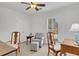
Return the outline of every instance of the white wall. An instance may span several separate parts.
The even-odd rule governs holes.
[[[0,7],[0,40],[1,40],[5,42],[10,40],[11,34],[13,31],[20,31],[21,33],[21,42],[25,41],[26,39],[25,40],[26,37],[24,36],[28,35],[28,34],[30,31],[30,20],[27,14],[26,15],[16,11],[8,9],[9,8]]]
[[[10,36],[12,31],[20,31],[21,33],[21,41],[25,41],[26,39],[25,38],[26,34],[27,36],[29,32],[36,32],[34,33],[38,32],[42,32],[46,34],[47,32],[47,21],[49,18],[53,18],[56,17],[56,22],[57,20],[58,24],[59,29],[58,27],[59,31],[58,29],[59,33],[59,40],[61,40],[65,38],[73,38],[73,36],[72,32],[69,31],[70,28],[72,23],[77,23],[75,22],[79,23],[79,22],[78,18],[79,20],[78,14],[79,16],[79,4],[78,3],[76,4],[65,7],[56,9],[57,10],[53,10],[46,12],[33,15],[30,15],[30,16],[27,14],[23,14],[19,12],[13,10],[7,9],[9,8],[0,7],[0,40],[5,41],[6,41],[10,40]]]
[[[73,38],[73,33],[69,31],[70,28],[73,23],[79,23],[79,3],[78,3],[76,4],[75,4],[68,6],[60,8],[53,10],[52,10],[48,12],[41,13],[39,14],[33,15],[32,20],[32,32],[42,32],[46,33],[47,31],[47,20],[50,18],[54,18],[55,16],[57,23],[58,21],[58,26],[59,38],[60,42],[61,41],[65,38]],[[46,41],[47,41],[47,40],[46,39]]]

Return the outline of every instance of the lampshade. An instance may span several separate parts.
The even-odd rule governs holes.
[[[72,24],[71,29],[70,27],[70,31],[79,31],[79,24]]]
[[[71,29],[70,27],[70,31],[74,31],[75,32],[74,37],[74,39],[73,40],[77,43],[75,45],[79,46],[79,24],[72,24]]]

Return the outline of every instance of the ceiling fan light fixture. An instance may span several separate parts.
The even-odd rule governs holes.
[[[36,8],[38,6],[34,5],[31,5],[31,8]]]
[[[29,3],[25,2],[22,2],[22,4],[25,4],[30,5],[24,10],[27,10],[31,8],[37,10],[35,11],[40,11],[38,10],[43,9],[39,7],[45,7],[45,4],[41,4],[33,2]]]

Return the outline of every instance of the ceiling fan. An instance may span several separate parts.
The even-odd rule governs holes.
[[[39,4],[32,2],[29,3],[25,2],[20,2],[23,4],[30,5],[25,9],[27,10],[31,8],[33,8],[37,11],[39,11],[41,9],[43,9],[39,7],[45,7],[45,4]]]

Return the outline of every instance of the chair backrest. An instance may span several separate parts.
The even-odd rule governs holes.
[[[43,33],[36,33],[35,35],[35,39],[42,39],[42,37],[44,37]]]
[[[15,44],[20,43],[20,32],[12,32],[11,37],[11,44]]]
[[[47,35],[48,45],[55,45],[55,41],[57,38],[57,34],[52,32],[48,32]]]

